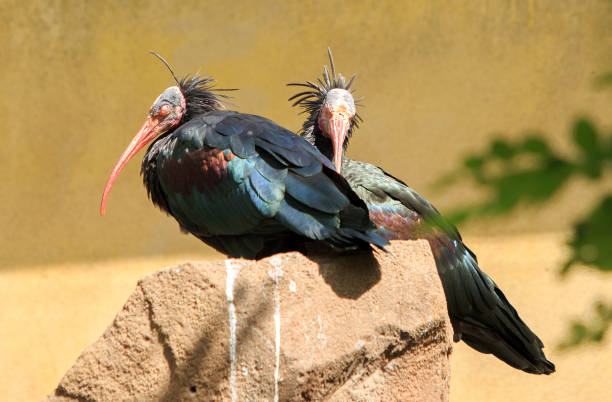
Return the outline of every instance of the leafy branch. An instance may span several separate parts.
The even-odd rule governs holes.
[[[601,178],[605,169],[612,168],[612,134],[604,135],[598,132],[593,123],[583,117],[574,123],[572,131],[572,140],[576,147],[575,156],[565,157],[551,149],[547,141],[541,136],[531,135],[520,141],[512,142],[502,139],[494,140],[485,152],[467,157],[459,171],[443,178],[438,182],[438,186],[453,184],[467,177],[480,186],[488,190],[490,197],[486,200],[462,207],[449,214],[450,219],[457,223],[476,217],[491,217],[508,213],[523,205],[542,203],[552,198],[571,178],[581,176],[595,181]],[[606,271],[612,271],[612,192],[609,192],[585,218],[574,225],[572,239],[569,243],[572,251],[570,259],[561,267],[564,274],[574,263],[582,263]]]

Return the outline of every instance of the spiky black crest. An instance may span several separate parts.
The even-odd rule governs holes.
[[[181,91],[185,99],[187,109],[183,117],[183,121],[187,121],[196,115],[224,108],[224,105],[232,96],[215,93],[222,91],[233,91],[237,89],[220,89],[214,88],[215,80],[211,77],[197,75],[184,77],[179,81],[169,64],[161,55],[151,50],[149,52],[159,59],[167,68],[171,74]]]
[[[224,89],[214,88],[215,79],[205,76],[196,75],[184,77],[180,80],[179,87],[185,99],[186,105],[186,112],[183,118],[184,121],[190,120],[193,116],[219,109],[223,109],[231,96],[224,94],[219,94],[220,91],[233,91],[237,89]]]
[[[298,134],[303,135],[308,137],[312,135],[317,121],[318,115],[325,99],[329,91],[336,88],[347,90],[352,94],[356,91],[350,88],[357,74],[353,74],[348,81],[340,73],[336,74],[335,66],[331,51],[328,47],[328,53],[331,69],[331,74],[326,64],[323,68],[323,79],[318,78],[316,83],[311,81],[307,81],[303,83],[289,83],[288,86],[297,86],[309,88],[308,90],[298,93],[288,99],[290,101],[294,101],[293,106],[297,106],[303,109],[301,112],[309,115]],[[352,133],[353,128],[357,128],[362,119],[357,112],[353,118],[347,136],[347,141]],[[365,98],[361,97],[353,100],[356,105]]]

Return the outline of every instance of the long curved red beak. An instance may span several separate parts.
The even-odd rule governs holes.
[[[107,181],[102,198],[100,210],[100,214],[104,215],[106,206],[106,202],[112,186],[121,171],[127,164],[132,157],[141,149],[160,134],[159,129],[158,120],[148,117],[147,119],[131,142],[123,153],[114,167]]]
[[[330,121],[331,140],[332,142],[334,154],[334,162],[337,172],[341,174],[341,169],[343,153],[343,145],[350,125],[348,117],[341,113],[332,113]]]

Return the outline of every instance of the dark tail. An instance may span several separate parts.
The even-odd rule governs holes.
[[[459,241],[437,238],[431,242],[440,276],[446,296],[449,315],[454,328],[456,341],[461,339],[473,348],[483,353],[492,354],[511,366],[529,373],[538,374],[552,374],[555,370],[554,364],[547,359],[543,351],[544,344],[523,321],[494,281],[479,268],[474,254]]]

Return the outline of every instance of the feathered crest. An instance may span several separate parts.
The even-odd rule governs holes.
[[[215,81],[212,77],[202,76],[197,74],[192,76],[187,76],[179,80],[170,66],[162,56],[153,51],[148,51],[155,56],[166,66],[183,94],[187,107],[183,120],[188,120],[193,116],[199,114],[225,108],[225,104],[232,104],[228,101],[232,97],[225,94],[219,94],[214,92],[230,91],[234,91],[238,89],[224,89],[214,88]]]
[[[213,88],[216,82],[213,78],[205,76],[195,75],[185,77],[180,80],[179,87],[185,99],[187,106],[186,113],[184,119],[188,120],[193,116],[203,113],[225,108],[225,104],[230,104],[231,95],[216,93],[226,91],[234,91],[237,89],[227,89]]]
[[[289,83],[288,86],[296,86],[309,88],[308,90],[298,93],[287,99],[294,102],[291,106],[298,106],[303,109],[301,113],[308,113],[309,117],[304,124],[299,134],[309,133],[316,121],[318,113],[329,91],[336,88],[347,90],[352,94],[356,91],[350,88],[357,74],[353,74],[347,82],[345,78],[341,73],[336,74],[335,66],[330,48],[328,48],[328,53],[331,69],[331,74],[326,64],[323,68],[323,79],[318,78],[316,82],[308,81],[301,83]],[[362,119],[357,112],[351,122],[351,126],[357,128]],[[365,98],[361,97],[353,100],[356,105]]]

